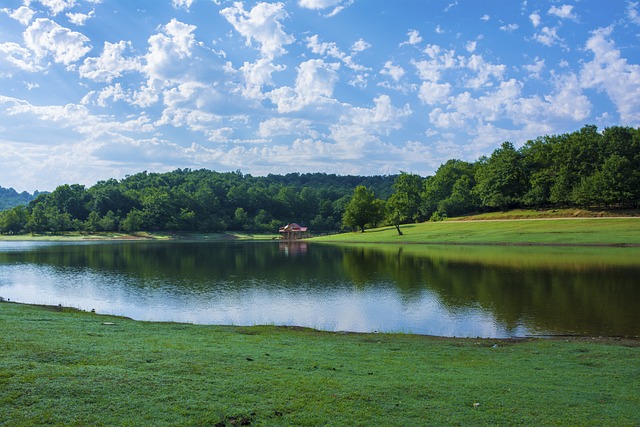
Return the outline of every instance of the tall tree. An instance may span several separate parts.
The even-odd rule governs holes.
[[[373,190],[369,190],[364,186],[357,186],[347,206],[343,216],[343,223],[347,226],[355,229],[359,229],[364,233],[366,225],[370,224],[376,217],[378,207],[375,201],[375,196]]]
[[[475,191],[484,206],[505,210],[519,205],[522,195],[526,188],[522,159],[522,155],[516,150],[510,142],[504,142],[501,147],[493,152],[490,158],[480,162],[475,176],[476,182]]]

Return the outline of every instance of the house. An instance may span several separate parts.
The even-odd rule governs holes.
[[[279,232],[282,239],[291,240],[296,240],[304,238],[310,237],[310,233],[307,227],[303,227],[296,223],[290,223],[285,226],[280,228]]]

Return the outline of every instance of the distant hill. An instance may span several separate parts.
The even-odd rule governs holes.
[[[0,211],[12,208],[19,205],[23,205],[27,204],[34,199],[37,193],[33,195],[25,191],[26,192],[19,193],[12,188],[5,188],[0,186]]]

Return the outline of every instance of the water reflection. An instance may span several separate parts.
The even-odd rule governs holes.
[[[221,324],[288,324],[331,330],[368,331],[395,331],[452,336],[512,336],[533,334],[640,335],[640,316],[636,306],[640,293],[640,250],[631,248],[531,248],[392,246],[331,246],[298,242],[211,243],[171,242],[84,243],[64,244],[52,243],[0,242],[0,296],[23,302],[66,305],[141,319]]]

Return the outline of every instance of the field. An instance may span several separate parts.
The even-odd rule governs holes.
[[[579,245],[640,246],[640,217],[628,217],[626,218],[572,218],[497,220],[479,220],[430,222],[402,225],[403,236],[398,235],[395,227],[386,227],[359,232],[322,236],[313,239],[313,241],[353,243],[397,243],[462,244],[544,245]]]
[[[256,327],[206,326],[166,323],[147,323],[54,307],[39,307],[0,302],[0,425],[266,425],[515,425],[637,425],[640,421],[640,343],[635,339],[550,339],[496,340],[437,338],[411,335],[326,333],[305,329],[268,326]]]

